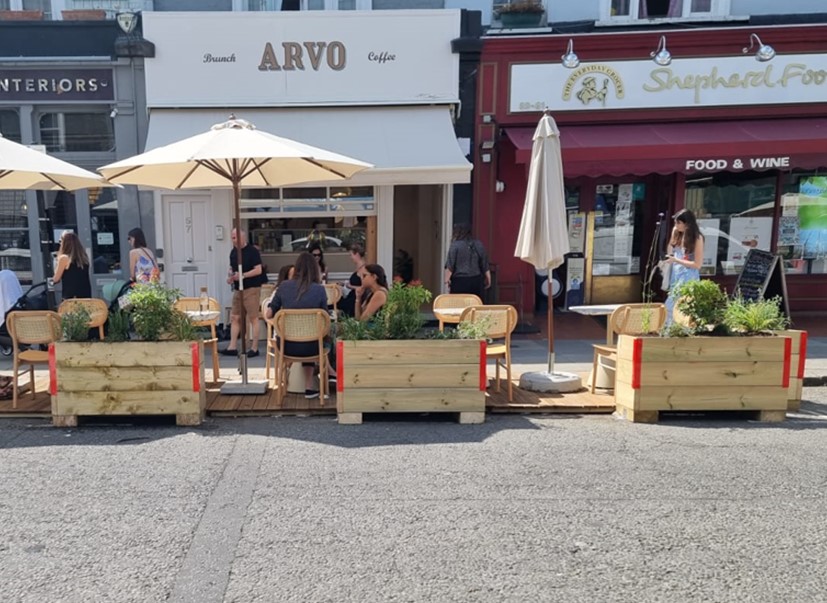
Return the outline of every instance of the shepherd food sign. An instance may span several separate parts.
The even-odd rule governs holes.
[[[320,13],[308,12],[238,13],[186,13],[144,12],[144,36],[157,46],[156,58],[146,60],[147,104],[151,107],[234,107],[425,104],[458,102],[459,56],[451,51],[451,41],[460,35],[460,10],[397,10],[393,11]],[[185,46],[179,42],[184,34],[189,41]]]

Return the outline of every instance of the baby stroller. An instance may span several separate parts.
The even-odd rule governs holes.
[[[14,272],[4,269],[0,274],[0,298],[4,310],[0,318],[0,355],[9,356],[13,353],[13,343],[6,324],[6,318],[10,312],[16,311],[44,310],[49,309],[47,283],[43,282],[33,285],[24,293]],[[16,300],[9,305],[16,295]]]
[[[130,290],[133,284],[132,281],[116,280],[103,286],[102,290],[103,298],[108,304],[108,310],[110,314],[120,309],[120,299],[126,295]]]

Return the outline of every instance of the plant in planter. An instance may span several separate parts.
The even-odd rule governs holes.
[[[495,10],[496,14],[500,19],[504,28],[521,27],[533,27],[539,25],[546,8],[540,0],[516,0],[505,4],[499,5]]]
[[[91,314],[88,309],[82,306],[76,306],[72,311],[64,313],[61,317],[61,324],[64,340],[74,342],[87,341],[89,338],[89,323],[91,319]]]
[[[461,423],[475,423],[484,421],[486,376],[485,341],[473,339],[430,339],[422,329],[423,322],[420,307],[431,299],[431,293],[416,280],[407,285],[396,281],[389,290],[388,301],[372,322],[364,323],[351,319],[340,320],[337,343],[337,407],[340,423],[361,423],[364,412],[457,412]]]
[[[77,416],[97,415],[174,414],[179,425],[201,424],[206,406],[203,363],[203,343],[196,339],[193,325],[186,315],[173,309],[172,304],[181,295],[178,291],[155,282],[135,285],[128,295],[125,309],[111,313],[108,320],[109,332],[105,342],[61,342],[54,344],[50,351],[54,368],[52,386],[53,424],[63,426],[77,425]],[[129,341],[130,323],[137,337],[136,341]],[[79,315],[68,320],[64,325],[80,323]]]
[[[774,337],[771,331],[787,324],[777,300],[747,302],[738,298],[730,301],[714,281],[702,280],[683,284],[679,290],[680,297],[676,305],[683,319],[665,332],[666,337],[648,337],[621,335],[618,342],[615,399],[618,414],[637,422],[655,422],[660,411],[727,410],[758,410],[760,421],[784,420],[790,383],[792,340],[786,333]]]

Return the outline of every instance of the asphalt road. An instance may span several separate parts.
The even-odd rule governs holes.
[[[782,424],[760,424],[740,418],[676,418],[654,425],[634,425],[606,416],[491,416],[483,426],[415,420],[339,426],[330,418],[213,419],[200,428],[146,426],[92,426],[70,431],[32,420],[0,420],[0,600],[4,602],[231,602],[514,601],[614,602],[697,601],[767,602],[827,600],[827,501],[827,388],[806,388],[804,410]]]

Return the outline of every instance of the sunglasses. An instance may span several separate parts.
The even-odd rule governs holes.
[[[310,255],[312,255],[317,258],[323,257],[322,256],[322,254],[317,253],[313,253]]]

